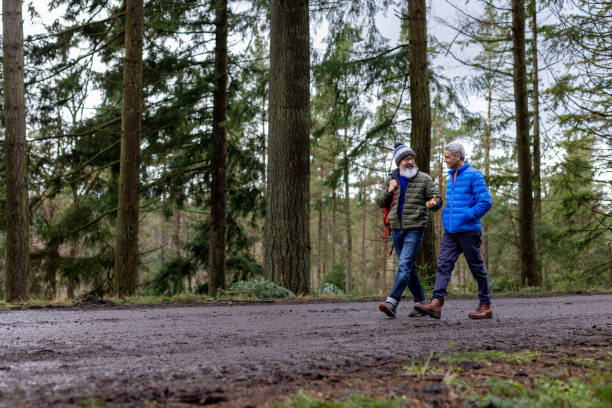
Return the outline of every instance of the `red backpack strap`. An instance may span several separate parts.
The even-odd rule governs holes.
[[[384,218],[383,221],[385,227],[385,231],[382,237],[383,241],[385,239],[390,230],[390,224],[388,219],[390,210],[392,208],[394,201],[397,189],[396,188],[393,192],[392,199],[390,206],[387,208],[383,209]]]

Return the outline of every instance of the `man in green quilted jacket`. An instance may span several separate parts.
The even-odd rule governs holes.
[[[398,167],[392,171],[383,189],[376,198],[377,204],[382,208],[389,208],[389,221],[394,248],[398,259],[398,269],[394,285],[386,301],[380,304],[379,310],[391,318],[395,318],[398,305],[406,288],[410,290],[415,304],[425,302],[424,292],[418,276],[415,264],[415,258],[423,238],[425,228],[427,224],[429,211],[438,211],[442,206],[442,200],[432,179],[428,174],[420,171],[416,165],[416,157],[414,151],[402,143],[396,143],[393,158]],[[407,316],[416,317],[424,315],[415,309]]]

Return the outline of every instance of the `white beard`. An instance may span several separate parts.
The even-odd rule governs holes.
[[[415,166],[411,168],[409,168],[406,166],[400,166],[399,171],[400,175],[406,178],[410,179],[414,177],[415,177],[418,172],[418,167]]]

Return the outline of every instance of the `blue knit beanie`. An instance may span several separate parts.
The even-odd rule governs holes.
[[[410,155],[414,158],[416,159],[416,155],[415,155],[414,151],[407,146],[402,143],[398,142],[396,143],[395,144],[395,149],[393,154],[393,158],[397,166],[399,166],[399,164],[406,156]]]

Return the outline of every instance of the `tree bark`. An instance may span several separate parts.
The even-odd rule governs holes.
[[[159,233],[160,251],[160,267],[165,261],[165,255],[166,237],[165,230],[166,230],[165,226],[161,221],[158,229]]]
[[[332,271],[336,264],[336,255],[337,233],[337,217],[336,219],[337,211],[337,200],[336,191],[335,187],[332,187],[332,212],[331,235],[331,239],[332,261],[331,265]],[[336,166],[334,165],[334,171]]]
[[[537,39],[538,34],[537,19],[537,0],[532,0],[532,17],[531,21],[532,35],[531,39],[532,51],[532,81],[533,91],[532,95],[533,117],[533,158],[534,202],[534,215],[537,221],[541,218],[542,210],[541,173],[540,131],[539,96],[538,42]],[[536,258],[536,272],[538,276],[538,282],[543,285],[544,279],[544,272],[541,265]],[[539,239],[535,237],[536,243],[536,257],[540,247]]]
[[[322,240],[323,218],[323,199],[321,198],[319,199],[318,214],[317,241],[317,283],[316,281],[317,288],[321,288],[322,284],[322,274],[323,276],[322,267]]]
[[[28,299],[29,261],[29,205],[27,181],[27,156],[24,81],[24,65],[22,7],[22,0],[3,0],[2,6],[3,24],[3,65],[4,87],[5,154],[6,176],[6,204],[5,215],[7,232],[6,237],[6,261],[5,298],[7,302],[22,301]]]
[[[388,246],[389,242],[389,238],[385,238],[383,245],[382,262],[382,287],[383,293],[387,293],[388,292],[387,285],[388,287],[387,280],[387,271],[389,252],[389,248]]]
[[[516,141],[518,161],[519,195],[519,244],[521,264],[521,281],[524,286],[536,286],[538,282],[536,262],[532,186],[532,168],[529,135],[529,125],[527,95],[527,80],[525,54],[525,17],[524,0],[512,0],[513,71],[516,118]]]
[[[610,258],[610,262],[608,262],[608,287],[612,286],[612,245],[609,240],[607,244],[608,246],[608,255]]]
[[[173,235],[172,239],[174,246],[175,253],[175,257],[177,258],[181,257],[181,248],[182,244],[181,239],[181,214],[178,205],[175,206],[173,225]]]
[[[430,170],[431,146],[431,128],[432,122],[431,118],[430,97],[427,50],[427,39],[426,4],[425,0],[409,0],[408,18],[409,22],[409,58],[410,80],[411,112],[411,146],[415,153],[419,169],[424,172],[429,174]],[[435,276],[437,263],[435,245],[435,224],[434,217],[429,217],[421,247],[416,259],[418,270],[428,276]]]
[[[138,246],[139,186],[141,125],[142,102],[142,59],[143,37],[143,0],[126,0],[125,35],[125,59],[123,77],[122,136],[121,145],[118,209],[115,256],[115,295],[120,297],[129,296],[135,294],[138,275]]]
[[[532,95],[533,115],[533,161],[534,183],[535,215],[537,218],[541,217],[542,209],[541,174],[540,130],[539,121],[540,123],[539,106],[539,88],[538,55],[538,45],[537,37],[538,33],[537,18],[537,0],[532,0],[532,11],[533,13],[531,21],[532,36],[531,40],[532,50],[532,75],[533,91]]]
[[[348,160],[348,131],[345,127],[344,132],[345,139],[344,150],[344,182],[345,204],[346,241],[347,242],[346,255],[345,284],[345,293],[348,294],[352,293],[352,235],[351,216],[350,195],[349,172],[350,168]]]
[[[265,239],[266,243],[264,265],[266,278],[299,294],[308,293],[310,284],[310,257],[311,247],[309,227],[309,192],[310,162],[309,118],[310,80],[309,5],[307,0],[284,1],[272,0],[270,4],[270,63],[268,173]]]
[[[492,76],[492,72],[490,71],[486,74],[488,75],[487,86],[487,118],[484,139],[484,172],[485,182],[488,184],[490,180],[490,141],[491,131],[492,109],[492,95],[493,91]],[[482,220],[482,250],[482,254],[486,269],[489,270],[489,248],[488,225],[486,221]],[[488,68],[491,69],[491,59],[488,58]]]
[[[227,45],[228,19],[227,0],[216,0],[216,14],[215,31],[216,35],[215,58],[216,84],[214,94],[213,117],[213,136],[211,154],[212,175],[211,198],[211,214],[209,248],[209,295],[214,296],[218,289],[225,289],[225,278],[226,268],[225,264],[226,206],[226,196],[227,146],[226,129],[224,123],[227,119],[227,90],[228,68]]]
[[[365,282],[367,281],[366,276],[367,265],[366,262],[366,254],[367,250],[366,245],[366,238],[367,216],[367,189],[365,179],[362,183],[362,229],[361,252],[361,279]]]
[[[373,281],[373,288],[374,294],[380,294],[379,283],[380,270],[377,266],[378,262],[377,258],[380,253],[380,249],[379,240],[373,240],[372,244],[373,248],[373,253],[374,255],[372,264],[373,266],[373,274],[374,272]]]

